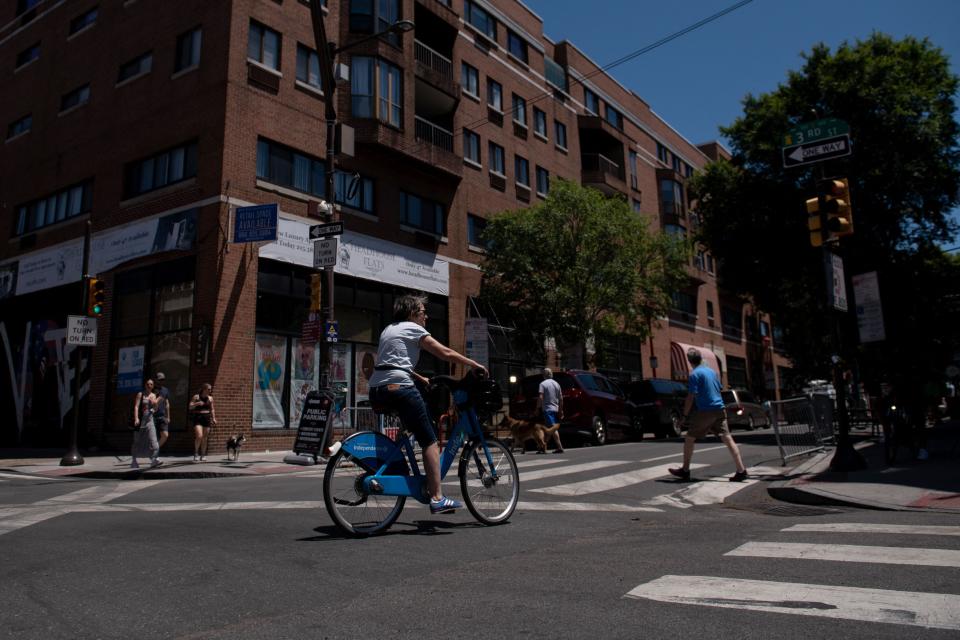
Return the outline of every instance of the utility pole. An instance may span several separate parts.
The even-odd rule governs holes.
[[[68,450],[61,459],[60,466],[74,466],[83,465],[85,461],[78,448],[78,437],[80,404],[82,352],[88,348],[75,344],[73,369],[74,373],[74,390],[73,394],[72,419],[69,434]],[[92,222],[88,219],[85,225],[85,232],[82,261],[81,298],[80,308],[84,314],[87,310],[89,290],[87,285],[88,277],[90,238]]]

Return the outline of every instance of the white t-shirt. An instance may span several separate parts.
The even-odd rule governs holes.
[[[560,408],[560,402],[562,390],[559,384],[552,378],[546,378],[539,384],[539,392],[542,396],[542,407],[543,411],[547,411],[558,412]]]
[[[431,335],[423,326],[411,321],[405,321],[388,325],[380,335],[376,365],[388,365],[405,369],[375,370],[369,381],[370,387],[375,387],[390,384],[397,384],[403,386],[410,386],[414,384],[413,379],[409,372],[413,370],[418,362],[420,353],[420,340],[425,336]]]

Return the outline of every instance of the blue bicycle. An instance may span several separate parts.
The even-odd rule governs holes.
[[[421,472],[409,434],[403,431],[395,441],[376,431],[361,431],[344,439],[338,452],[329,459],[324,475],[323,492],[326,509],[338,528],[350,536],[365,537],[384,532],[398,519],[408,496],[429,505],[425,474]],[[441,480],[445,478],[460,449],[458,474],[463,500],[470,513],[485,526],[505,523],[516,508],[519,498],[519,476],[515,460],[509,448],[497,439],[485,436],[475,409],[479,392],[476,379],[469,375],[461,379],[440,375],[430,380],[432,384],[445,386],[452,394],[458,417],[440,457]]]

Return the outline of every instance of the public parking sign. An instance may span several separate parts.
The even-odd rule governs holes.
[[[67,344],[86,346],[97,346],[97,318],[84,316],[68,315],[68,322]]]

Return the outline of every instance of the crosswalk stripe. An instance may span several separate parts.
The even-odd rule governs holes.
[[[681,576],[667,575],[632,589],[625,597],[672,603],[776,612],[797,615],[888,623],[954,630],[960,629],[960,596],[942,594],[739,579],[704,576]]]
[[[757,480],[748,480],[741,482],[729,482],[725,476],[716,480],[699,482],[669,494],[664,494],[645,501],[644,504],[670,506],[680,508],[688,508],[695,506],[721,503],[728,497],[742,490],[746,487],[757,482]]]
[[[798,524],[781,530],[787,532],[820,532],[843,533],[880,533],[918,535],[929,535],[960,536],[960,526],[920,525],[906,525],[859,523],[816,523],[812,524]]]
[[[671,465],[660,465],[658,466],[606,476],[599,478],[538,489],[530,489],[534,492],[565,496],[583,495],[622,488],[657,478],[670,475],[667,470]],[[706,464],[690,464],[691,470],[707,466]]]
[[[960,550],[853,545],[763,542],[748,542],[724,555],[733,556],[761,557],[870,563],[927,566],[960,567]]]
[[[637,461],[643,463],[683,457],[682,451],[680,451],[672,454],[659,456],[657,457],[644,459]],[[705,447],[696,449],[696,453],[702,453],[719,449],[725,449],[726,445],[718,445],[720,446]]]
[[[531,460],[517,459],[515,458],[518,468],[523,469],[557,464],[565,460],[558,458],[535,458]]]
[[[560,467],[556,467],[529,472],[521,471],[520,475],[521,479],[525,481],[538,480],[551,477],[576,473],[597,469],[610,468],[631,463],[629,461],[602,460],[598,461],[578,464]]]

